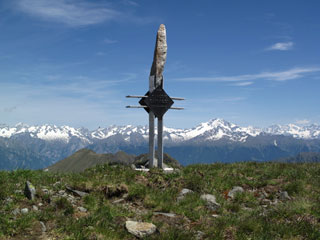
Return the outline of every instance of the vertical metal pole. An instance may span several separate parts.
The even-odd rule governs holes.
[[[154,114],[150,109],[149,116],[149,167],[150,169],[154,167],[155,167],[155,139],[154,141],[155,135],[155,118]],[[154,89],[154,76],[150,76],[149,79],[149,92],[151,93]]]
[[[163,167],[163,118],[161,117],[162,118],[158,118],[158,167],[162,169]]]

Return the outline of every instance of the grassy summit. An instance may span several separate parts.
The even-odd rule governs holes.
[[[157,169],[147,172],[134,171],[129,167],[118,165],[99,165],[82,173],[60,174],[49,172],[25,170],[0,172],[0,239],[136,239],[124,227],[126,220],[150,222],[156,225],[158,231],[145,239],[320,239],[320,164],[306,164],[260,163],[248,162],[247,163],[200,165],[193,165],[183,168],[178,172],[169,174]],[[206,202],[199,197],[203,194],[214,194],[221,207],[215,211],[207,207]],[[28,179],[37,189],[35,200],[29,200],[23,195],[24,185]],[[245,191],[236,194],[231,199],[227,194],[235,186],[241,186]],[[185,195],[182,200],[176,201],[182,188],[188,188],[194,192]],[[67,190],[66,186],[86,193],[82,198]],[[171,213],[176,214],[168,216],[156,212]],[[284,191],[289,194],[285,197]]]

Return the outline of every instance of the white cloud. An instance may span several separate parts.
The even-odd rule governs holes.
[[[278,42],[280,43],[276,43],[271,46],[265,50],[271,51],[274,50],[287,51],[292,49],[294,44],[292,43],[294,42]]]
[[[106,21],[114,20],[120,16],[120,13],[112,9],[100,5],[94,4],[90,2],[71,0],[67,1],[68,0],[20,0],[16,3],[19,10],[28,14],[32,16],[39,17],[45,20],[50,21],[63,23],[69,26],[75,27],[96,24]]]
[[[115,118],[120,114],[128,113],[128,110],[123,107],[126,105],[124,98],[118,97],[124,95],[117,87],[118,85],[126,82],[136,76],[129,74],[121,79],[99,80],[84,76],[72,77],[73,82],[66,81],[47,83],[34,83],[0,82],[0,109],[1,121],[10,124],[14,124],[18,122],[25,122],[31,124],[53,123],[59,125],[70,125],[91,127],[95,128],[97,125],[112,124],[116,122]]]
[[[253,84],[255,82],[250,81],[248,82],[240,82],[232,84],[231,86],[248,86]]]
[[[129,0],[123,0],[123,2],[122,0],[123,4],[131,6],[135,6],[136,7],[140,5],[137,3],[137,2]]]
[[[114,40],[109,38],[105,38],[103,41],[104,43],[109,44],[117,43],[117,40]]]
[[[306,119],[301,119],[303,120],[297,120],[296,123],[299,124],[304,125],[305,124],[309,124],[310,122],[310,121]]]
[[[103,52],[100,51],[95,54],[98,56],[105,56],[106,54],[107,53]]]
[[[320,71],[320,67],[307,67],[305,68],[293,68],[288,70],[277,72],[264,72],[256,74],[250,74],[231,76],[225,76],[203,77],[191,77],[181,78],[175,79],[178,81],[191,81],[214,82],[228,82],[253,81],[261,79],[277,81],[283,81],[295,79],[304,77],[308,74],[315,73]]]

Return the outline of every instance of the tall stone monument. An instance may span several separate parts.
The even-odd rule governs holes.
[[[155,118],[158,118],[158,126],[157,130],[158,140],[157,138],[158,146],[158,162],[157,167],[163,168],[163,116],[168,109],[173,109],[180,110],[184,108],[170,107],[174,104],[173,100],[185,100],[182,98],[170,98],[164,90],[164,82],[163,73],[167,55],[166,29],[164,24],[161,24],[158,30],[157,35],[155,48],[154,53],[153,62],[151,68],[149,79],[149,91],[143,96],[133,96],[129,95],[128,98],[142,98],[139,102],[141,106],[127,106],[127,108],[144,108],[148,112],[149,116],[149,168],[156,167],[155,149]]]

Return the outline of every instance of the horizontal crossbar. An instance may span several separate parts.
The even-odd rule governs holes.
[[[146,106],[126,106],[126,108],[149,108]],[[179,107],[171,107],[169,109],[178,110],[182,110],[185,108]]]
[[[128,98],[147,98],[148,96],[143,95],[145,96],[133,95],[129,95],[125,97]],[[185,100],[185,98],[175,97],[169,97],[173,100]]]

